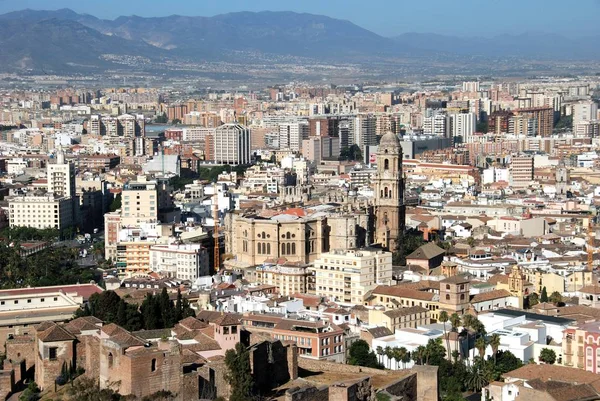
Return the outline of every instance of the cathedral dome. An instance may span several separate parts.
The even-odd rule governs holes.
[[[400,147],[400,143],[399,139],[397,135],[390,131],[389,131],[384,135],[383,135],[380,141],[379,146],[380,147],[387,147],[398,148]]]

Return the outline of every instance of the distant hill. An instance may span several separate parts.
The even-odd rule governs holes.
[[[10,19],[0,22],[0,64],[5,71],[35,70],[49,73],[54,72],[66,72],[107,67],[113,64],[101,56],[111,54],[155,58],[159,57],[165,52],[144,42],[134,42],[119,37],[105,35],[75,21],[59,19],[48,19],[25,23],[19,19]]]
[[[406,33],[392,38],[400,45],[415,48],[434,53],[496,57],[540,58],[558,60],[596,60],[600,58],[600,36],[572,39],[555,34],[526,33],[515,35],[500,35],[490,38],[484,38],[479,36],[471,37],[460,37],[426,33]]]
[[[559,60],[600,58],[600,38],[569,39],[558,35],[525,34],[499,36],[491,39],[454,37],[441,35],[409,33],[393,38],[386,38],[346,21],[318,15],[289,12],[240,12],[207,17],[172,16],[153,18],[125,16],[112,20],[103,20],[87,14],[80,14],[68,9],[52,11],[24,10],[0,15],[0,70],[16,71],[41,69],[47,72],[62,72],[112,68],[125,61],[108,55],[137,57],[155,61],[165,58],[199,61],[227,61],[244,63],[251,57],[269,56],[271,60],[281,57],[302,57],[325,62],[353,62],[369,64],[377,60],[391,60],[416,58],[435,58],[436,62],[465,55],[496,57],[546,58]]]

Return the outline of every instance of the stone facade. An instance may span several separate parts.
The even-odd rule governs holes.
[[[400,249],[405,226],[404,184],[402,162],[403,154],[397,134],[389,132],[382,137],[379,145],[377,157],[377,171],[375,179],[375,242],[392,251]]]

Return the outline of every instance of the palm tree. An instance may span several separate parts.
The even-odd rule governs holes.
[[[398,353],[398,359],[403,365],[403,369],[405,369],[405,363],[411,360],[409,358],[408,361],[405,361],[408,354],[408,352],[406,348],[404,347],[399,347],[398,349],[397,347]]]
[[[384,350],[384,355],[386,356],[388,363],[389,366],[388,369],[391,369],[391,365],[392,355],[393,357],[392,349],[390,346],[386,346]]]
[[[458,333],[458,328],[461,324],[461,318],[457,313],[453,313],[449,318],[449,320],[451,324],[451,331],[455,333]],[[458,351],[458,336],[456,336],[455,341],[455,350]]]
[[[453,350],[451,354],[453,359],[453,363],[454,361],[455,365],[460,355],[459,351],[457,350]]]
[[[411,353],[406,350],[406,348],[402,347],[401,346],[401,351],[403,348],[406,352],[402,358],[403,368],[406,369],[406,364],[410,362],[411,360]]]
[[[479,321],[476,317],[473,322],[471,328],[475,331],[476,335],[476,340],[481,337],[485,337],[486,334],[485,325]]]
[[[485,352],[487,345],[484,336],[480,337],[475,341],[475,348],[477,349],[482,360],[484,359]]]
[[[377,346],[376,349],[376,354],[377,352],[379,362],[382,363],[382,357],[384,353],[384,351],[382,347],[381,346]]]
[[[494,358],[494,364],[496,363],[496,359],[498,350],[500,345],[500,337],[497,333],[493,333],[489,340],[489,345],[491,346]]]
[[[489,383],[487,379],[484,371],[480,366],[473,365],[469,368],[467,376],[466,381],[467,388],[473,391],[478,392]]]
[[[447,334],[446,329],[446,323],[448,322],[449,318],[448,313],[445,311],[441,311],[439,315],[439,322],[443,324],[444,332],[444,337],[446,341],[446,345],[448,356],[450,356],[450,352],[448,332]]]
[[[467,314],[465,315],[464,315],[462,319],[462,323],[467,339],[467,355],[469,358],[470,354],[470,337],[469,330],[473,327],[475,319],[472,315]]]
[[[423,365],[423,361],[426,355],[426,348],[421,345],[417,347],[413,353],[413,360],[414,360],[416,364]]]
[[[399,362],[401,358],[399,349],[398,347],[394,347],[392,350],[392,356],[396,363],[396,370],[400,369],[399,368]]]

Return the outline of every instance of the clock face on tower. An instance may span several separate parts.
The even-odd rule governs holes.
[[[397,135],[389,131],[381,139],[376,157],[377,165],[377,172],[374,183],[375,201],[375,241],[390,250],[394,251],[400,249],[405,222],[404,189],[404,184],[402,168],[402,149]]]

